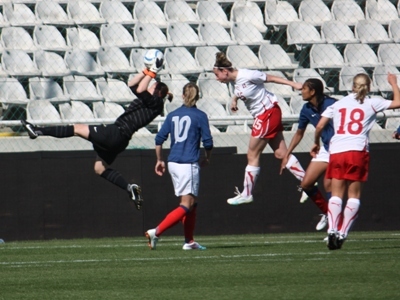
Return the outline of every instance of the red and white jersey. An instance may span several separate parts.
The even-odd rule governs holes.
[[[238,69],[238,73],[234,85],[234,93],[238,98],[242,100],[251,114],[254,118],[262,114],[267,110],[273,107],[274,103],[278,101],[277,97],[273,94],[269,92],[265,89],[264,83],[267,77],[267,74],[256,70]]]
[[[335,131],[334,135],[331,139],[329,149],[331,154],[349,151],[357,151],[368,150],[369,133],[375,122],[377,113],[386,109],[389,107],[392,101],[379,98],[365,98],[363,104],[362,104],[355,99],[355,94],[350,94],[327,108],[322,114],[321,116],[333,119],[334,131]]]

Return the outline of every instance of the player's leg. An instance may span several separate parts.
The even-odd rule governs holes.
[[[24,120],[21,120],[21,123],[28,133],[28,134],[31,139],[35,139],[39,136],[50,136],[58,138],[65,138],[74,136],[74,127],[78,125],[57,126],[53,126],[43,127],[36,126]],[[89,125],[80,124],[79,125],[88,127],[87,126]],[[87,140],[87,137],[83,137],[86,138]]]
[[[360,200],[362,185],[362,183],[358,181],[351,181],[348,185],[348,199],[345,208],[343,212],[343,223],[340,229],[340,235],[344,240],[347,236],[349,231],[357,218],[360,206]]]

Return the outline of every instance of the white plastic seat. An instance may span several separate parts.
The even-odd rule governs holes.
[[[118,1],[104,0],[100,2],[99,10],[100,16],[106,20],[110,24],[115,24],[132,25],[136,23],[136,20],[133,19],[133,15],[122,2]]]
[[[228,20],[227,16],[222,7],[216,0],[210,0],[206,1],[197,1],[196,8],[196,13],[202,23],[206,23],[215,22],[219,23],[222,26],[226,28],[230,28],[232,23]]]
[[[172,102],[175,102],[180,101],[175,99],[181,99],[181,97],[183,93],[183,87],[189,82],[188,78],[184,76],[181,74],[164,74],[166,75],[161,75],[161,81],[165,83],[169,88],[169,91],[173,94],[174,98]]]
[[[228,115],[222,104],[221,104],[216,100],[212,98],[206,98],[202,97],[196,104],[197,108],[205,112],[209,118],[217,118],[221,117],[223,118],[228,116]],[[222,121],[224,120],[219,121],[217,120],[212,122],[213,125],[233,125],[235,121]]]
[[[220,50],[215,46],[207,46],[203,47],[197,47],[195,51],[195,59],[199,66],[203,67],[205,71],[212,71],[215,61],[216,55]]]
[[[4,15],[0,12],[0,28],[7,27],[11,26],[10,25],[10,23],[5,19]]]
[[[27,121],[29,122],[42,121],[54,122],[61,121],[61,117],[57,110],[56,109],[49,100],[36,100],[34,101],[30,101],[27,105],[27,110],[26,108],[27,116]]]
[[[328,21],[323,23],[321,27],[321,37],[328,43],[336,44],[340,44],[359,43],[359,40],[355,36],[353,32],[348,25],[341,21],[335,20],[331,20],[333,21]]]
[[[365,16],[360,6],[353,0],[334,0],[331,7],[331,11],[333,16],[335,20],[339,20],[348,25],[354,25],[360,20],[366,19],[365,18]]]
[[[232,39],[236,41],[239,45],[257,45],[268,44],[271,42],[269,41],[264,39],[262,35],[258,30],[253,23],[247,22],[236,22],[232,25],[230,33],[231,32]]]
[[[0,78],[0,101],[1,103],[10,104],[25,105],[30,101],[27,97],[26,91],[25,90],[21,83],[15,78]]]
[[[251,132],[251,130],[247,123],[242,124],[244,125],[228,125],[226,129],[226,133],[229,134],[247,134]]]
[[[380,92],[389,93],[387,92],[392,92],[392,88],[387,81],[388,72],[396,75],[398,79],[397,80],[399,84],[400,82],[400,73],[398,69],[394,66],[378,66],[376,67],[375,67],[373,72],[372,79],[375,85],[376,85]]]
[[[361,43],[375,44],[388,43],[392,42],[388,35],[385,29],[381,24],[374,20],[360,20],[355,26],[355,37],[361,41]]]
[[[190,24],[198,24],[201,22],[199,17],[189,5],[186,1],[182,0],[169,0],[171,1],[166,1],[164,7],[164,13],[166,17],[166,19],[169,23],[180,22],[184,22]]]
[[[173,46],[173,42],[168,40],[167,37],[157,25],[152,23],[146,23],[138,22],[134,28],[133,32],[135,40],[140,43],[140,46],[144,48],[159,47],[169,47]]]
[[[332,15],[327,5],[321,0],[301,0],[299,8],[299,18],[303,21],[307,22],[315,26],[321,26],[324,22],[332,20]]]
[[[97,52],[100,47],[100,42],[98,38],[95,33],[88,29],[84,28],[76,28],[72,27],[66,29],[66,40],[68,45],[74,49],[79,49],[84,50],[88,52]]]
[[[291,116],[292,114],[292,112],[288,104],[284,98],[280,95],[276,94],[276,96],[278,99],[278,103],[280,108],[282,112],[282,116],[285,117]]]
[[[120,105],[116,103],[110,102],[94,102],[93,105],[93,114],[95,118],[100,119],[110,119],[114,120],[118,118],[119,116],[125,112],[125,109]]]
[[[294,91],[293,88],[287,85],[280,84],[276,84],[272,82],[267,82],[265,83],[264,84],[265,88],[270,92],[274,94],[281,95],[282,97],[289,98],[294,95],[298,95],[298,92]],[[270,75],[288,79],[281,71],[267,71],[267,76]]]
[[[269,25],[278,26],[286,26],[291,22],[300,21],[297,13],[293,6],[287,1],[270,0],[266,0],[265,3],[264,13],[265,17],[265,24]]]
[[[133,10],[133,14],[135,19],[142,23],[152,23],[161,28],[165,28],[169,25],[162,9],[153,1],[145,0],[136,2]]]
[[[183,105],[183,102],[180,100],[175,100],[175,99],[170,102],[171,101],[165,101],[164,106],[164,111],[165,115],[166,115],[175,110]]]
[[[99,78],[95,80],[98,93],[102,95],[106,101],[120,103],[128,103],[135,99],[136,97],[126,83],[122,81],[116,79],[106,78],[108,79],[103,78]]]
[[[66,52],[64,57],[66,64],[71,71],[75,75],[80,75],[93,77],[104,76],[104,71],[101,67],[88,52],[80,49],[75,49]]]
[[[29,53],[34,51],[37,49],[32,38],[28,32],[24,28],[20,27],[7,27],[2,29],[1,38],[1,42],[4,49],[9,50],[22,50]]]
[[[41,72],[43,77],[61,77],[71,75],[71,70],[67,66],[63,57],[57,53],[39,50],[34,53],[34,62],[37,67]]]
[[[294,95],[296,96],[292,96],[289,101],[289,106],[291,110],[292,114],[300,114],[300,112],[302,108],[306,102],[307,101],[304,101],[302,96],[300,95]]]
[[[59,30],[55,26],[49,25],[41,25],[35,27],[33,33],[33,41],[37,47],[43,50],[59,52],[64,52],[70,50],[70,46],[67,46],[66,41]]]
[[[314,68],[323,69],[338,69],[342,68],[345,64],[344,59],[339,50],[332,44],[316,44],[311,47],[309,56],[310,60],[310,67],[316,69]]]
[[[228,59],[232,62],[233,66],[237,68],[260,69],[265,69],[266,67],[262,65],[261,64],[257,56],[248,46],[242,45],[235,45],[231,46],[228,46],[227,49],[226,54]]]
[[[400,125],[400,117],[394,117],[390,118],[387,118],[386,122],[385,123],[385,129],[395,131]]]
[[[85,0],[76,0],[72,1],[68,1],[67,9],[67,13],[70,19],[72,19],[76,25],[86,26],[85,25],[89,26],[100,25],[106,23],[106,20],[100,16],[100,14],[95,5],[89,1]]]
[[[238,0],[240,1],[235,1],[232,7],[231,12],[231,22],[249,22],[256,26],[259,31],[263,33],[267,32],[267,27],[265,26],[264,21],[263,15],[261,10],[257,3],[250,1],[246,1]]]
[[[104,97],[97,92],[96,88],[92,82],[88,78],[84,76],[80,76],[74,75],[76,76],[67,76],[63,78],[63,89],[65,94],[69,94],[71,100],[84,101],[103,101]]]
[[[345,66],[340,70],[339,75],[339,91],[345,91],[350,92],[352,91],[353,81],[354,76],[358,74],[368,74],[364,68],[360,67],[349,66]],[[377,86],[372,81],[371,88],[371,92],[377,92],[378,90]]]
[[[41,20],[42,23],[46,25],[66,26],[70,26],[74,25],[74,21],[70,19],[60,4],[54,1],[48,0],[38,0],[35,6],[35,14],[38,20]]]
[[[40,70],[36,67],[33,61],[27,53],[22,50],[7,50],[2,52],[2,65],[4,69],[10,76],[19,77],[31,77],[40,76],[41,74]]]
[[[308,79],[311,78],[316,78],[322,81],[322,82],[324,86],[324,92],[333,92],[332,88],[328,86],[326,82],[317,71],[311,68],[299,68],[295,70],[294,69],[293,77],[293,81],[303,83]]]
[[[396,19],[391,21],[388,28],[389,36],[395,43],[400,43],[400,19]]]
[[[123,25],[118,23],[112,24],[106,24],[102,25],[100,29],[100,33],[101,45],[107,47],[111,47],[115,46],[121,48],[128,48],[139,47],[140,43],[134,40],[130,33]],[[106,1],[109,2],[115,2],[113,1]]]
[[[8,77],[8,76],[7,72],[3,69],[2,65],[0,63],[0,77]]]
[[[315,131],[315,127],[311,124],[309,123],[306,128],[305,130],[308,132],[313,132]],[[292,133],[293,132],[298,130],[298,125],[300,124],[296,123],[293,123],[291,129]]]
[[[84,103],[80,101],[72,101],[69,103],[64,103],[59,105],[59,109],[62,120],[68,120],[69,123],[75,123],[84,122],[90,120],[94,120],[94,116],[93,113],[89,107]]]
[[[391,22],[390,21],[398,19],[398,15],[397,10],[394,4],[388,0],[366,0],[365,5],[365,11],[366,19],[370,19],[375,20],[381,24],[383,25],[387,25]]]
[[[206,45],[206,42],[202,41],[198,35],[194,30],[188,23],[180,22],[170,23],[167,29],[167,38],[173,42],[174,46],[184,46],[189,47],[198,46],[202,46]],[[175,1],[170,1],[166,3],[174,2]]]
[[[29,79],[29,92],[31,100],[47,100],[51,102],[65,102],[70,100],[69,96],[64,94],[61,86],[54,80],[49,78],[44,78],[34,77]]]
[[[283,48],[278,44],[262,44],[259,49],[258,56],[261,64],[266,68],[273,70],[287,70],[294,69],[298,67],[298,63],[293,63],[289,56]]]
[[[106,73],[117,74],[130,74],[136,72],[136,69],[130,65],[128,58],[125,55],[120,48],[116,47],[103,47],[98,50],[97,56],[97,62]]]
[[[39,25],[42,23],[35,15],[33,11],[26,5],[22,3],[4,3],[3,6],[3,12],[4,16],[11,26],[32,27]]]
[[[344,50],[344,56],[345,62],[351,66],[370,67],[374,67],[381,64],[378,59],[377,55],[375,53],[368,44],[348,44]]]
[[[196,61],[187,48],[183,47],[175,47],[171,48],[166,48],[164,53],[165,65],[167,72],[174,74],[185,74],[200,73],[204,71],[204,69],[198,65]]]
[[[292,45],[294,44],[299,47],[306,45],[321,43],[325,42],[321,37],[320,33],[318,31],[312,24],[302,21],[297,21],[295,22],[290,22],[287,27],[286,31],[287,37],[287,44]]]
[[[226,29],[220,24],[216,22],[209,22],[211,23],[206,22],[208,23],[203,23],[199,25],[198,29],[199,35],[204,42],[206,42],[207,45],[212,46],[223,46],[236,45],[237,43],[238,42],[234,41]]]
[[[225,105],[227,101],[231,98],[227,84],[218,82],[215,77],[214,73],[200,73],[197,82],[200,92],[201,97],[208,99],[212,98],[218,101],[220,104]]]
[[[387,66],[391,65],[393,66],[400,67],[400,55],[399,57],[400,49],[400,44],[381,44],[379,47],[377,52],[378,58],[380,62]]]
[[[251,114],[248,110],[243,101],[238,99],[237,104],[237,108],[239,108],[235,111],[231,111],[231,99],[227,99],[227,102],[225,103],[227,115],[231,116],[235,116],[238,117],[238,119],[235,120],[235,124],[244,124],[247,128],[247,124],[249,123],[251,124],[253,118]],[[241,118],[247,118],[239,120],[239,117]]]

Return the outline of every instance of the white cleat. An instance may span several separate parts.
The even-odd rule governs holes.
[[[320,214],[321,218],[320,220],[316,226],[316,230],[319,230],[317,231],[324,229],[328,224],[328,219],[327,215],[323,214]]]
[[[227,200],[227,203],[231,205],[236,205],[252,203],[253,201],[253,197],[252,195],[245,197],[246,196],[242,196],[237,187],[235,187],[235,192],[236,196]]]
[[[300,200],[300,203],[303,203],[307,201],[308,199],[309,201],[309,197],[303,190],[302,193]]]
[[[206,250],[206,247],[202,246],[198,243],[194,241],[190,242],[192,243],[186,243],[184,244],[182,249],[185,250]]]
[[[156,249],[156,245],[158,241],[158,237],[156,235],[156,229],[149,229],[146,233],[145,231],[145,235],[148,239],[148,245],[152,251]]]

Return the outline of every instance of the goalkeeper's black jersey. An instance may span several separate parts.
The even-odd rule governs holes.
[[[136,92],[138,86],[136,85],[130,88],[138,98],[132,101],[132,102],[123,114],[118,117],[115,123],[120,129],[122,135],[128,139],[131,139],[132,135],[138,130],[143,127],[147,125],[162,113],[164,104],[163,98],[156,96],[151,95],[147,90],[141,93]]]

